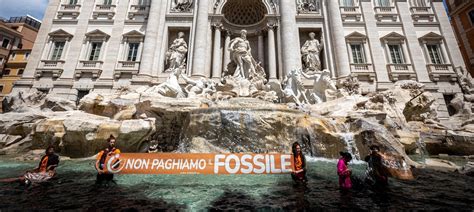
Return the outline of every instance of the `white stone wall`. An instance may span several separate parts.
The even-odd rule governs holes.
[[[171,0],[153,0],[150,6],[142,8],[134,6],[137,0],[115,0],[111,8],[100,8],[100,1],[80,0],[78,6],[69,7],[59,0],[50,0],[38,37],[22,80],[17,83],[15,90],[40,88],[74,100],[78,90],[96,89],[106,93],[123,86],[154,85],[165,80],[168,74],[164,73],[165,53],[176,32],[185,31],[189,49],[187,57],[187,74],[194,77],[211,77],[220,73],[225,69],[228,61],[226,50],[227,34],[231,34],[230,38],[236,37],[239,27],[225,22],[222,12],[226,3],[233,0],[197,0],[190,11],[176,13],[171,10]],[[441,0],[427,0],[427,8],[414,8],[410,0],[393,0],[390,7],[378,7],[374,0],[354,0],[354,7],[342,7],[338,0],[318,0],[320,8],[316,11],[299,11],[295,0],[263,0],[266,11],[265,19],[253,26],[240,27],[248,29],[255,59],[261,53],[262,63],[269,75],[280,81],[290,69],[301,67],[300,47],[304,41],[306,32],[313,31],[320,32],[325,37],[323,55],[324,67],[330,70],[335,80],[353,74],[361,80],[363,93],[387,89],[398,79],[414,79],[426,84],[428,89],[440,96],[440,105],[445,105],[441,98],[443,93],[448,94],[460,92],[459,86],[453,81],[455,75],[454,68],[465,67],[445,10]],[[64,62],[52,67],[44,67],[47,53],[50,49],[49,33],[62,29],[73,36],[63,54]],[[430,32],[440,36],[445,64],[448,69],[439,76],[432,74],[429,59],[422,38]],[[97,29],[109,36],[102,49],[100,63],[97,67],[79,71],[88,53],[86,34]],[[144,35],[137,65],[120,69],[126,53],[127,47],[123,40],[123,35],[136,30]],[[396,66],[390,65],[390,57],[386,45],[400,35],[407,70],[396,70]],[[363,43],[367,64],[361,65],[352,63],[352,56],[349,45],[355,39]],[[268,35],[270,29],[273,36]]]

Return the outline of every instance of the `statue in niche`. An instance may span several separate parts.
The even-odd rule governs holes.
[[[303,13],[312,12],[316,12],[318,9],[318,1],[316,0],[296,0],[297,10],[298,12]]]
[[[174,12],[191,12],[193,4],[193,0],[172,0],[171,7],[171,11]]]
[[[320,72],[321,68],[320,53],[324,46],[323,41],[323,36],[321,39],[321,44],[315,37],[316,34],[314,32],[310,32],[309,35],[310,39],[305,42],[301,49],[302,59],[304,67],[304,72],[308,73],[311,72]]]
[[[312,102],[317,103],[315,104],[320,103],[336,99],[337,98],[339,93],[335,83],[331,78],[330,76],[330,72],[326,69],[319,73],[309,75],[302,72],[301,73],[305,78],[314,80],[313,88],[309,91],[309,95]]]
[[[167,68],[166,71],[172,71],[176,69],[179,69],[186,70],[186,55],[188,51],[188,47],[186,42],[184,38],[185,34],[184,32],[179,32],[177,37],[173,42],[166,53],[166,64]]]
[[[264,70],[256,60],[252,57],[251,52],[250,42],[246,39],[247,31],[245,30],[241,30],[241,37],[234,38],[229,45],[230,57],[235,67],[233,73],[226,73],[231,74],[236,78],[242,78],[247,79],[253,81],[257,79],[264,79],[266,75]],[[231,72],[232,68],[228,70]]]

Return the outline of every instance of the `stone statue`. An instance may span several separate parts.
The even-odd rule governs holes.
[[[314,12],[318,11],[319,7],[318,2],[317,0],[296,0],[297,10],[297,11],[301,13]]]
[[[172,0],[171,7],[171,11],[174,12],[191,12],[193,4],[193,0]]]
[[[249,42],[246,38],[247,32],[246,30],[241,30],[241,37],[238,37],[232,40],[229,45],[230,56],[232,60],[236,67],[233,75],[236,78],[241,78],[250,79],[254,78],[258,76],[265,78],[265,73],[263,69],[254,59],[251,54],[251,48]]]
[[[154,92],[159,94],[162,96],[176,98],[185,98],[186,96],[181,87],[179,84],[179,77],[181,74],[181,69],[173,69],[169,76],[165,82],[159,85],[150,88],[145,92]]]
[[[185,75],[186,74],[181,74],[182,78],[186,81],[187,85],[185,88],[186,93],[187,91],[188,97],[197,97],[201,96],[206,97],[206,95],[211,95],[218,91],[216,89],[216,84],[213,80],[204,78],[202,78],[199,80],[193,80]]]
[[[321,71],[321,68],[320,53],[323,48],[323,37],[322,39],[322,43],[321,43],[316,39],[315,38],[315,34],[316,33],[313,32],[309,33],[309,35],[310,39],[305,42],[301,49],[302,59],[304,67],[304,72],[308,73],[309,72],[317,72]]]
[[[186,68],[186,56],[188,49],[186,41],[184,39],[185,33],[183,32],[179,32],[177,37],[173,42],[166,53],[166,63],[167,67],[166,71],[172,71],[175,69],[180,69],[185,70]]]
[[[312,102],[316,103],[320,103],[336,99],[338,95],[338,90],[335,83],[331,78],[330,76],[330,72],[326,69],[324,70],[323,70],[321,74],[317,74],[309,75],[302,72],[301,73],[305,78],[310,79],[314,79],[313,89],[309,91]]]
[[[290,71],[282,82],[283,89],[282,94],[283,92],[283,102],[293,102],[297,104],[297,105],[301,105],[307,103],[309,103],[308,98],[306,97],[304,85],[303,84],[301,78],[302,71],[298,69],[294,69]]]

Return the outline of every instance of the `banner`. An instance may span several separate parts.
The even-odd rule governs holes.
[[[293,166],[293,162],[292,155],[278,154],[247,154],[243,153],[235,154],[200,154],[188,153],[183,154],[173,153],[122,153],[122,154],[108,155],[103,166],[103,171],[107,173],[118,174],[280,174],[291,173]],[[98,168],[98,160],[95,167]]]

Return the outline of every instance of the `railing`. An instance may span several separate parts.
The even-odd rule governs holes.
[[[372,64],[353,64],[355,63],[351,64],[351,71],[354,72],[373,72]]]
[[[103,62],[101,61],[80,61],[79,66],[79,68],[84,69],[101,69],[102,67]]]
[[[411,7],[410,9],[412,13],[423,13],[428,14],[432,13],[431,11],[431,7]]]
[[[65,11],[76,11],[80,10],[81,5],[77,4],[63,4],[62,3],[61,8],[60,10]]]
[[[116,5],[96,5],[96,11],[104,11],[108,12],[109,11],[113,11],[115,9]]]
[[[136,61],[119,61],[118,65],[118,69],[134,70],[138,70],[139,68],[140,62]]]
[[[395,12],[395,7],[391,7],[393,6],[389,7],[376,7],[374,8],[377,14],[378,13],[395,13],[396,11]]]
[[[65,62],[66,61],[60,60],[41,60],[40,68],[47,68],[62,69]]]
[[[150,6],[148,5],[131,5],[131,7],[130,12],[139,13],[144,13],[148,12]]]
[[[393,81],[398,81],[398,79],[402,77],[414,80],[416,80],[416,74],[411,64],[387,64],[387,68],[391,78],[392,78]]]

